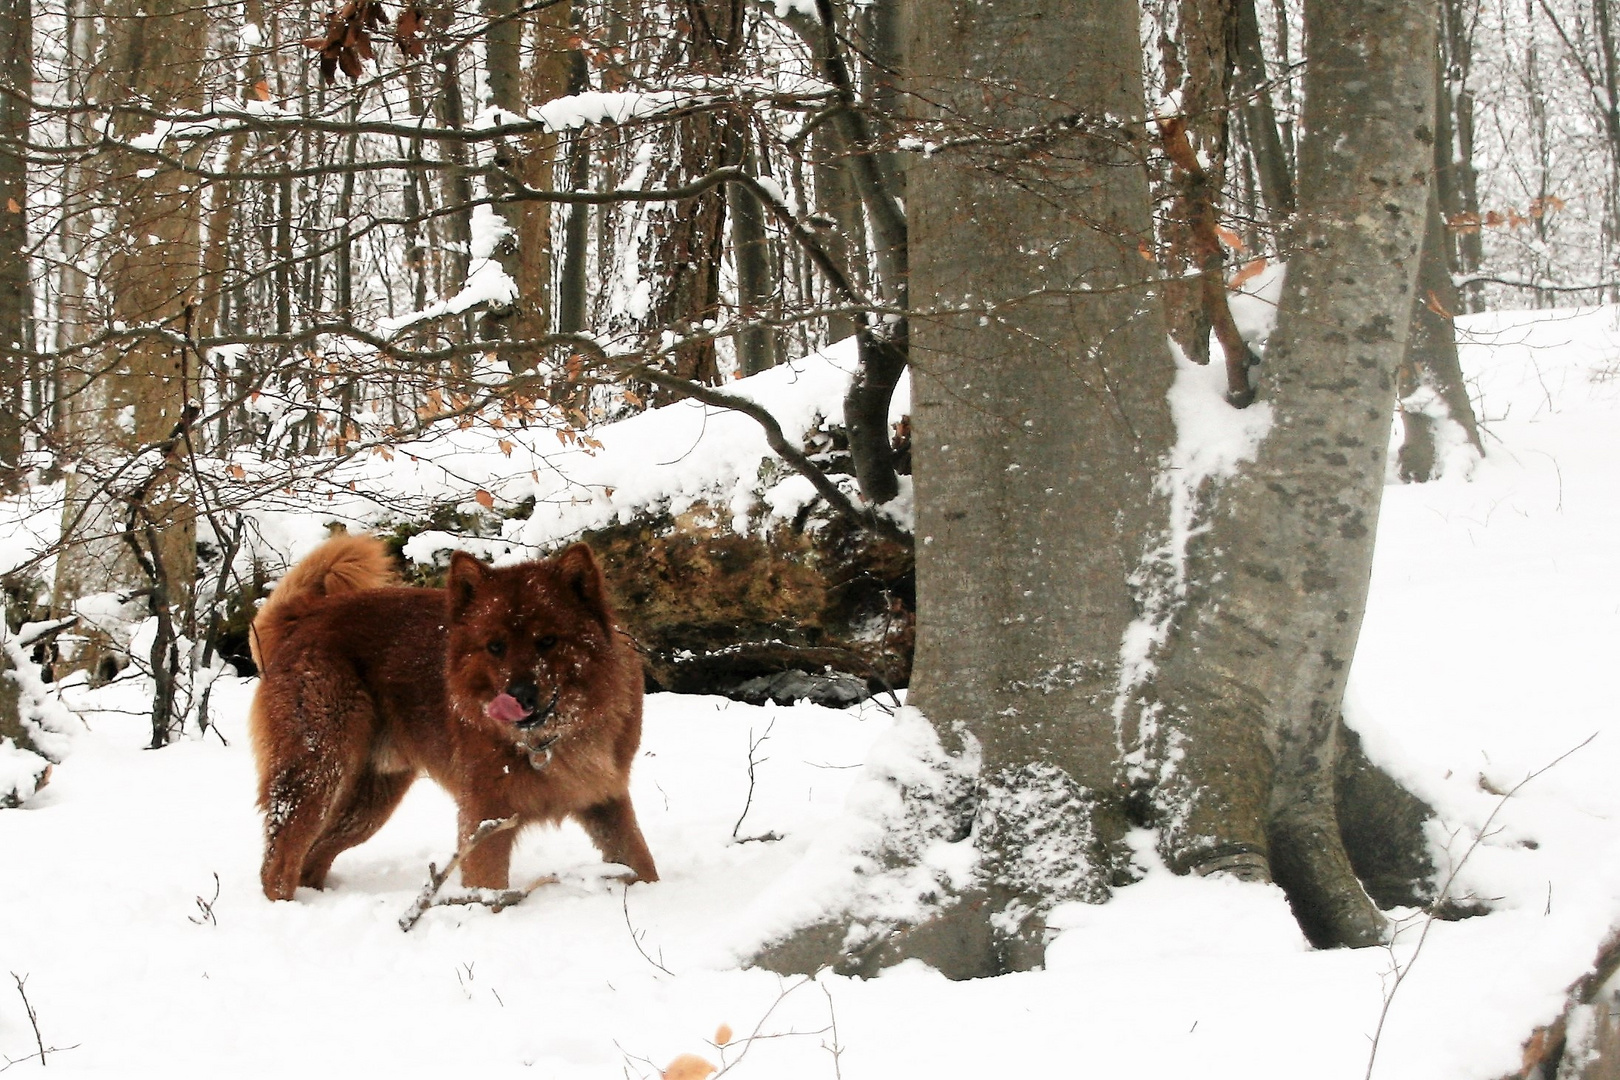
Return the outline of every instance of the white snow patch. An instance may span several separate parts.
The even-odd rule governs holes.
[[[1168,505],[1167,526],[1157,546],[1145,555],[1134,579],[1142,612],[1124,632],[1120,655],[1120,676],[1113,710],[1117,729],[1123,723],[1130,696],[1154,671],[1153,653],[1164,641],[1186,588],[1186,552],[1191,539],[1209,527],[1202,517],[1221,484],[1236,475],[1243,463],[1253,461],[1274,420],[1270,402],[1258,401],[1244,409],[1236,409],[1224,399],[1227,387],[1224,366],[1213,359],[1207,366],[1192,363],[1173,340],[1167,343],[1176,363],[1176,377],[1167,396],[1178,436],[1155,483]]]

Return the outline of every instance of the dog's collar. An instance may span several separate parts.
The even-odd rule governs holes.
[[[524,751],[532,768],[538,772],[547,768],[553,759],[554,754],[552,747],[560,736],[553,734],[543,739],[537,744],[530,741],[528,736],[526,731],[518,746]]]

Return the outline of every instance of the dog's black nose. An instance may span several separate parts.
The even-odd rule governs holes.
[[[510,683],[505,691],[523,708],[526,713],[532,713],[538,702],[539,691],[535,682],[531,680]]]

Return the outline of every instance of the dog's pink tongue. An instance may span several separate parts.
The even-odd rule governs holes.
[[[502,693],[486,704],[484,710],[487,716],[498,721],[509,723],[515,723],[529,715],[529,711],[523,708],[515,698],[508,694]]]

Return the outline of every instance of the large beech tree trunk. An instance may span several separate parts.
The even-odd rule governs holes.
[[[1134,4],[1121,0],[1061,6],[1030,0],[943,0],[911,8],[911,87],[949,137],[970,136],[913,164],[908,171],[913,311],[912,344],[918,631],[910,701],[929,716],[947,749],[981,755],[973,790],[952,805],[950,833],[973,834],[982,862],[976,884],[942,901],[934,918],[874,939],[851,955],[840,927],[815,927],[769,951],[760,961],[775,968],[810,968],[829,961],[858,972],[915,955],[955,977],[983,976],[1040,962],[1043,912],[1056,900],[1103,898],[1127,824],[1117,785],[1119,749],[1110,712],[1121,637],[1134,615],[1129,576],[1162,513],[1152,482],[1171,435],[1166,398],[1172,368],[1162,316],[1140,248],[1152,239],[1146,178],[1119,144],[1086,132],[1103,117],[1140,116],[1144,107]],[[1003,135],[1033,131],[1030,143]]]
[[[1395,372],[1405,350],[1433,162],[1433,70],[1437,17],[1433,0],[1379,0],[1351,7],[1328,0],[1307,0],[1306,136],[1301,145],[1299,222],[1280,314],[1263,369],[1263,394],[1275,411],[1275,423],[1255,463],[1224,489],[1188,555],[1191,603],[1158,659],[1160,670],[1142,702],[1160,752],[1160,779],[1154,798],[1165,860],[1179,869],[1222,869],[1283,884],[1306,933],[1318,944],[1371,944],[1383,938],[1385,921],[1357,881],[1340,840],[1332,790],[1340,705],[1364,610],[1395,395]]]
[[[1034,0],[955,1],[913,7],[912,88],[933,108],[935,150],[910,171],[918,636],[910,697],[955,759],[895,780],[904,811],[853,883],[850,912],[767,945],[757,962],[782,971],[832,964],[854,973],[917,957],[956,978],[989,975],[1041,962],[1045,912],[1064,899],[1100,900],[1129,871],[1118,850],[1128,820],[1156,827],[1163,858],[1178,871],[1224,872],[1283,885],[1308,936],[1322,945],[1378,942],[1386,923],[1358,881],[1338,819],[1340,801],[1357,827],[1345,832],[1383,898],[1407,897],[1421,870],[1421,808],[1358,756],[1340,766],[1340,702],[1364,607],[1395,389],[1409,321],[1432,162],[1433,0],[1382,0],[1350,9],[1307,0],[1309,135],[1302,149],[1298,244],[1260,388],[1274,422],[1257,460],[1221,489],[1212,481],[1175,503],[1167,393],[1172,370],[1160,305],[1139,252],[1148,230],[1145,180],[1102,118],[1141,116],[1135,5],[1114,0],[1057,8]],[[911,914],[874,917],[871,899],[929,872],[921,854],[940,841],[974,845],[974,872],[930,879]],[[895,870],[882,888],[861,883]]]

